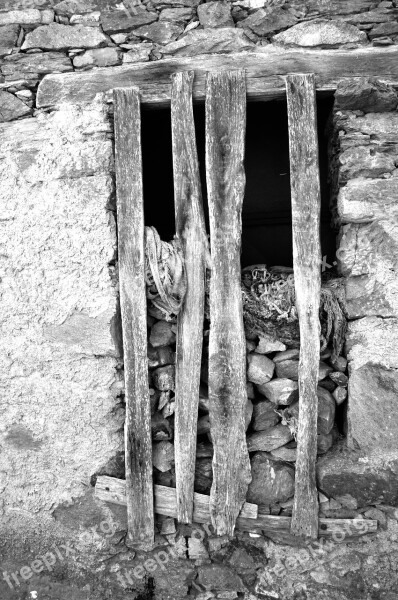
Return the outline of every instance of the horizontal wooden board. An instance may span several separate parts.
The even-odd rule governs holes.
[[[95,489],[95,495],[98,499],[120,505],[126,506],[126,481],[115,478],[106,476],[98,476]],[[177,517],[177,504],[176,489],[164,486],[154,485],[155,512],[166,516]],[[193,521],[197,523],[211,523],[209,505],[210,497],[199,493],[194,493],[194,500]],[[258,506],[250,503],[244,503],[240,515],[241,517],[250,521],[256,519],[258,515]]]
[[[285,97],[285,85],[283,77],[290,73],[314,73],[316,77],[316,87],[318,91],[334,91],[338,82],[347,78],[362,76],[375,76],[398,87],[398,46],[383,48],[370,47],[350,50],[291,50],[275,47],[270,45],[251,52],[223,55],[204,55],[192,58],[174,58],[123,66],[94,69],[90,71],[79,73],[54,74],[45,76],[38,88],[37,108],[55,106],[61,103],[91,102],[96,94],[108,92],[116,87],[139,86],[141,94],[141,100],[144,105],[169,105],[171,92],[171,74],[180,71],[195,70],[195,77],[193,91],[193,98],[199,101],[205,99],[205,75],[207,71],[223,71],[245,69],[247,76],[247,94],[250,99],[267,100]]]
[[[289,534],[291,522],[291,518],[282,516],[262,515],[257,514],[258,505],[245,503],[236,524],[237,529],[254,533],[275,534],[284,534],[288,543],[290,541]],[[377,521],[369,519],[332,519],[320,518],[319,523],[319,537],[330,537],[337,542],[341,542],[343,537],[347,541],[365,534],[377,532]],[[125,481],[116,478],[105,476],[98,476],[95,491],[95,497],[102,501],[119,505],[126,506]],[[167,487],[155,485],[155,512],[173,517],[177,517],[176,489]],[[197,523],[210,523],[209,502],[209,496],[194,493],[194,512],[193,521]]]
[[[357,537],[367,534],[377,532],[377,521],[369,519],[339,519],[319,518],[318,537],[330,537],[337,542],[342,542],[343,540]],[[254,520],[248,520],[241,517],[237,519],[237,528],[255,533],[264,532],[265,535],[275,533],[275,534],[283,532],[290,533],[291,523],[291,517],[264,515],[260,515]]]

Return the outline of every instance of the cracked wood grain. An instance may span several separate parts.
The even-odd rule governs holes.
[[[317,451],[317,420],[318,408],[317,385],[320,355],[320,334],[319,311],[321,282],[320,267],[321,261],[320,238],[320,189],[316,110],[315,76],[310,74],[295,74],[286,76],[286,86],[289,130],[290,170],[292,213],[293,245],[293,260],[296,301],[300,332],[299,399],[300,404],[294,502],[291,525],[291,533],[300,537],[316,538],[318,534],[318,502],[315,470]]]
[[[241,293],[241,273],[240,262],[242,222],[241,217],[245,185],[244,156],[246,121],[246,96],[245,75],[243,71],[208,73],[206,88],[206,170],[210,225],[212,266],[210,288],[209,387],[211,433],[214,447],[213,464],[213,480],[210,497],[210,510],[213,525],[218,535],[232,535],[239,512],[245,499],[251,473],[245,433],[246,379],[246,360]]]
[[[171,106],[174,184],[176,226],[176,233],[183,251],[187,281],[187,289],[182,308],[178,316],[176,355],[176,370],[175,447],[175,459],[177,506],[177,519],[184,524],[192,522],[194,502],[194,486],[198,411],[200,376],[203,336],[203,330],[207,241],[204,218],[192,102],[193,72],[183,72],[172,75]]]
[[[45,76],[39,85],[37,97],[37,108],[55,106],[65,103],[76,103],[93,101],[96,95],[109,92],[116,87],[139,86],[142,103],[146,105],[163,106],[170,105],[171,87],[170,78],[173,73],[195,70],[195,79],[193,89],[193,97],[195,101],[205,99],[206,73],[213,70],[226,72],[234,69],[245,70],[246,76],[248,98],[258,100],[269,100],[285,97],[285,86],[284,77],[290,73],[316,73],[316,88],[325,92],[334,92],[339,82],[348,78],[376,76],[386,82],[398,87],[398,49],[395,45],[387,48],[368,48],[329,50],[322,49],[308,50],[279,48],[272,45],[272,47],[257,48],[251,52],[191,57],[170,58],[138,64],[94,69],[80,73],[53,74]]]
[[[144,229],[141,140],[140,98],[138,88],[114,89],[115,119],[115,155],[118,231],[118,256],[124,359],[126,409],[125,436],[126,491],[128,522],[128,541],[131,546],[143,549],[149,549],[153,546],[154,532],[154,522],[152,468],[151,423],[147,357],[146,294],[144,272]]]

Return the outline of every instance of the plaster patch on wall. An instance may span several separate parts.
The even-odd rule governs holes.
[[[85,493],[91,477],[123,447],[120,412],[116,410],[118,352],[111,332],[117,309],[117,282],[111,278],[109,267],[114,261],[116,250],[116,231],[113,212],[107,209],[114,191],[111,128],[105,107],[99,102],[88,106],[61,107],[58,111],[19,123],[1,125],[2,143],[0,164],[4,208],[0,225],[2,243],[0,249],[0,290],[2,302],[0,354],[2,397],[2,430],[4,442],[0,463],[7,487],[4,510],[46,512]]]

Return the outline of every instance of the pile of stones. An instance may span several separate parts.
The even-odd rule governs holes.
[[[299,360],[299,349],[287,349],[282,342],[262,336],[257,339],[246,339],[247,357],[247,393],[246,416],[247,444],[251,460],[252,480],[248,491],[247,500],[262,506],[262,510],[274,514],[290,514],[294,489],[294,467],[297,451],[297,428],[299,412],[298,374]],[[156,483],[175,487],[173,432],[175,402],[175,364],[176,320],[165,321],[157,308],[148,307],[148,360],[151,402],[154,479]],[[336,441],[343,437],[348,383],[347,360],[342,356],[333,359],[328,349],[322,353],[319,365],[318,404],[318,456],[327,453]],[[195,491],[208,495],[212,482],[212,460],[213,450],[209,418],[208,377],[208,350],[209,330],[204,330],[204,337],[197,431],[197,445],[195,479]],[[336,423],[336,414],[341,417],[340,430]]]

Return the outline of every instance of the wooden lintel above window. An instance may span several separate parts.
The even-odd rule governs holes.
[[[355,49],[315,50],[285,49],[268,46],[259,48],[255,51],[236,54],[172,58],[137,64],[96,69],[79,73],[54,74],[45,76],[39,86],[37,100],[37,108],[57,106],[62,103],[91,102],[98,93],[110,92],[115,88],[122,87],[138,86],[141,93],[141,100],[144,105],[165,106],[170,105],[171,85],[170,77],[174,72],[191,70],[195,71],[193,94],[194,101],[202,101],[205,97],[205,74],[209,71],[245,70],[247,93],[249,99],[265,101],[285,97],[285,87],[284,76],[290,73],[314,73],[316,78],[316,90],[332,93],[341,80],[354,77],[372,76],[398,87],[398,46],[383,48],[368,47]],[[113,100],[110,93],[109,100]]]

